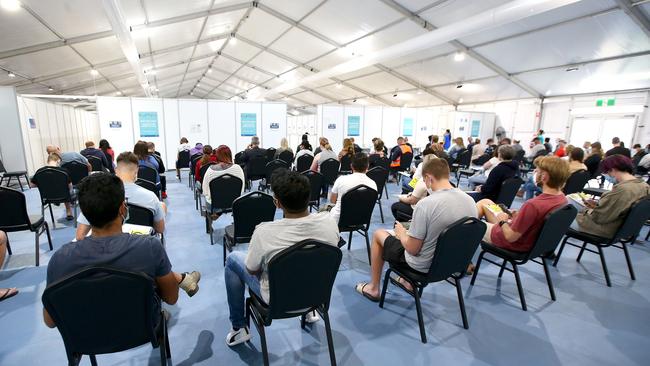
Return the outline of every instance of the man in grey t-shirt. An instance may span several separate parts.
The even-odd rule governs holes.
[[[88,161],[86,157],[79,153],[75,152],[62,152],[59,146],[49,145],[46,148],[48,155],[53,153],[59,155],[61,159],[61,165],[65,164],[72,161],[75,161],[88,167],[88,172],[92,171],[92,167]]]
[[[431,194],[417,203],[414,210],[410,227],[407,231],[401,223],[396,223],[394,232],[383,230],[374,231],[371,252],[371,282],[357,284],[356,291],[372,301],[378,302],[380,293],[379,287],[384,261],[399,264],[405,264],[416,271],[426,274],[432,262],[439,235],[451,224],[464,217],[477,217],[477,210],[472,198],[461,190],[453,187],[449,181],[449,167],[446,159],[434,158],[423,162],[422,177]],[[411,290],[411,286],[404,280],[398,279],[407,290]]]

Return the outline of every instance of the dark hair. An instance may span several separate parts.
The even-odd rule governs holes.
[[[422,153],[422,155],[423,157],[428,155],[433,154],[435,153],[433,149],[430,147],[425,149],[424,149]]]
[[[99,143],[99,147],[103,152],[107,152],[108,149],[111,149],[111,147],[109,143],[106,139],[101,139]]]
[[[203,145],[203,155],[200,160],[201,164],[201,167],[210,162],[211,156],[213,152],[211,145]]]
[[[641,148],[641,145],[638,143],[637,143],[633,145],[633,148],[637,149],[635,148]]]
[[[615,144],[620,143],[620,139],[618,137],[614,137],[613,139],[612,137],[612,144]]]
[[[613,169],[615,169],[622,172],[626,172],[632,175],[634,170],[632,160],[624,155],[617,154],[608,157],[603,160],[601,164],[602,173],[607,174]]]
[[[102,228],[114,220],[118,216],[120,208],[124,201],[125,196],[123,183],[119,177],[106,173],[99,172],[88,176],[81,181],[78,185],[78,198],[81,211],[92,227]]]
[[[309,179],[300,173],[281,168],[273,171],[271,187],[275,197],[282,205],[285,210],[289,213],[300,213],[307,209],[311,191]]]
[[[352,156],[351,166],[354,170],[356,172],[365,172],[368,168],[369,164],[369,160],[367,155],[364,153],[360,153]]]
[[[510,145],[512,143],[511,139],[506,137],[507,138],[503,138],[500,143],[503,145],[505,144]]]
[[[492,138],[488,138],[488,140],[486,142],[487,146],[488,145],[494,142],[494,139]]]
[[[135,144],[133,152],[140,160],[145,160],[149,154],[148,150],[147,143],[143,141],[139,141]]]
[[[138,158],[134,153],[127,151],[118,155],[116,162],[117,164],[124,163],[129,163],[137,166],[138,164]]]
[[[544,134],[544,130],[543,129],[539,129],[539,133],[542,134]]]
[[[570,154],[570,160],[575,161],[583,162],[584,158],[584,153],[583,149],[577,147],[573,149]]]
[[[548,137],[546,137],[544,141],[546,142],[544,143],[549,143],[550,142],[550,138]]]
[[[182,143],[180,144],[187,143],[189,142],[187,138],[183,137],[180,139],[180,143]]]

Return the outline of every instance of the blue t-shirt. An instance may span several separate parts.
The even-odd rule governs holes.
[[[84,165],[88,164],[88,159],[79,153],[75,152],[62,152],[59,154],[61,158],[61,165],[73,161],[75,161]]]

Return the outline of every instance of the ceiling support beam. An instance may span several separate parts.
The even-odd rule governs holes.
[[[0,52],[0,59],[23,55],[41,51],[60,47],[99,39],[113,36],[114,35],[112,31],[106,31],[64,39],[60,39],[58,40],[30,46],[20,48],[12,50]]]
[[[643,12],[639,7],[635,6],[639,4],[633,3],[629,0],[615,0],[620,9],[627,14],[629,18],[637,24],[646,35],[648,37],[650,37],[650,20]]]
[[[239,4],[229,5],[221,7],[215,8],[210,7],[210,10],[201,11],[174,17],[162,19],[141,24],[131,26],[131,31],[136,31],[147,28],[151,28],[183,22],[196,19],[205,18],[214,15],[226,13],[250,8],[254,6],[255,2],[252,1]]]

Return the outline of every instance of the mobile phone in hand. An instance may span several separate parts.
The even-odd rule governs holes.
[[[507,206],[501,203],[497,205],[502,209],[502,211],[505,213],[509,216],[512,217],[513,215],[511,211],[509,210]]]

